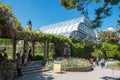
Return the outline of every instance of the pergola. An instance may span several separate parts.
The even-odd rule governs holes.
[[[47,56],[49,52],[48,51],[49,47],[48,43],[51,42],[55,44],[55,43],[57,43],[58,40],[64,43],[69,42],[69,39],[67,38],[61,39],[53,35],[48,34],[44,34],[40,32],[36,32],[31,30],[24,30],[22,29],[20,24],[17,19],[12,13],[12,11],[11,11],[9,6],[3,5],[5,4],[0,3],[0,38],[11,39],[12,39],[13,47],[13,60],[15,60],[16,54],[16,44],[17,40],[24,40],[24,50],[27,50],[28,52],[28,41],[32,42],[33,55],[35,51],[35,42],[44,42],[44,58],[45,62],[47,60]],[[58,44],[56,44],[56,45],[60,45]]]

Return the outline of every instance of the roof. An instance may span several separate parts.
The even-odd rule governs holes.
[[[43,25],[40,29],[41,32],[46,33],[52,34],[61,35],[68,37],[69,37],[71,32],[78,30],[78,28],[79,24],[83,22],[84,23],[86,23],[86,25],[91,26],[90,20],[88,18],[84,17],[79,17],[81,18],[76,18],[69,20],[57,23],[44,26]]]

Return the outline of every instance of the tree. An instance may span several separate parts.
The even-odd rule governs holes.
[[[116,32],[119,36],[120,34],[120,20],[117,21],[116,30]]]
[[[94,46],[94,52],[92,52],[92,56],[96,58],[114,58],[118,58],[120,57],[115,57],[120,55],[120,49],[118,48],[120,48],[118,44],[104,43],[102,43],[102,45],[98,47],[99,46]]]
[[[102,31],[97,33],[99,34],[97,35],[99,40],[102,42],[113,43],[118,43],[119,39],[119,36],[115,33],[117,32],[107,31]]]
[[[106,52],[107,57],[110,58],[115,58],[116,56],[116,55],[120,54],[119,45],[115,44],[107,43],[103,43],[102,46]]]
[[[95,15],[96,15],[95,19],[93,19],[92,23],[93,21],[93,23],[91,27],[94,29],[95,28],[97,28],[101,26],[102,22],[103,19],[111,15],[112,13],[112,8],[115,7],[119,8],[120,10],[120,4],[119,6],[120,0],[61,0],[61,6],[63,6],[68,10],[77,8],[76,9],[81,12],[81,14],[87,15],[88,13],[87,9],[89,8],[87,6],[91,3],[97,2],[96,3],[96,4],[99,3],[103,4],[102,5],[102,6],[96,9],[95,10]],[[116,5],[118,6],[115,6]]]

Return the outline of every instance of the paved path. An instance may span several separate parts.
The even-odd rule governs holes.
[[[120,78],[120,69],[119,71],[115,70],[107,69],[103,68],[103,69],[99,67],[95,67],[93,71],[85,72],[69,72],[55,73],[52,71],[45,72],[41,73],[40,72],[38,73],[31,74],[27,75],[23,75],[23,76],[15,80],[120,80],[120,79],[117,78]]]
[[[56,74],[52,72],[53,73],[46,73],[48,74],[52,74],[54,76],[54,80],[117,80],[114,78],[120,78],[120,71],[117,71],[109,69],[101,69],[100,67],[96,67],[96,68],[93,69],[95,70],[88,72],[66,72],[62,74]]]

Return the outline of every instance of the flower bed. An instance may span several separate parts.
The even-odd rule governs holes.
[[[114,62],[116,63],[109,64],[106,66],[107,68],[116,70],[120,70],[120,62]]]
[[[61,62],[61,70],[64,71],[89,71],[93,68],[92,67],[89,61],[85,59],[73,58],[63,58],[58,60]],[[55,63],[51,62],[48,62],[46,65],[46,67],[50,67],[48,68],[53,69],[53,64]]]
[[[87,67],[75,68],[64,68],[66,69],[62,68],[63,71],[67,71],[78,72],[84,72],[92,70],[92,67],[90,66],[85,66]]]

